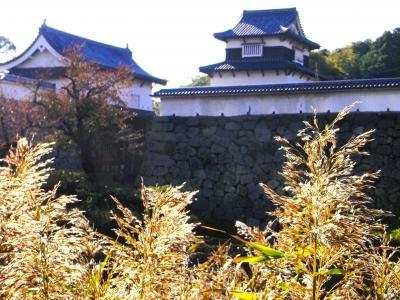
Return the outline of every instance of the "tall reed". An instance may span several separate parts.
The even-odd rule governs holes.
[[[53,160],[48,158],[52,145],[44,143],[34,147],[25,139],[20,139],[15,148],[11,149],[0,170],[0,299],[70,299],[83,296],[87,291],[84,290],[91,275],[94,257],[101,247],[102,238],[93,231],[81,212],[75,209],[67,209],[67,206],[77,201],[76,197],[68,196],[56,196],[57,186],[51,191],[45,191],[42,187],[47,179],[50,170],[49,165]]]
[[[281,136],[275,139],[280,142],[286,159],[281,172],[285,182],[284,194],[278,194],[265,184],[261,184],[267,196],[276,204],[276,208],[271,214],[279,224],[280,229],[276,232],[269,227],[264,231],[240,225],[240,230],[252,239],[285,253],[282,258],[264,263],[260,263],[250,258],[237,259],[238,262],[248,261],[253,263],[253,278],[257,276],[266,288],[255,286],[252,294],[263,299],[344,299],[379,299],[384,290],[400,298],[400,287],[394,278],[399,278],[398,263],[390,262],[390,258],[394,258],[394,249],[386,246],[378,247],[374,244],[385,242],[376,235],[384,230],[384,226],[379,220],[384,211],[371,208],[371,198],[368,192],[379,175],[379,171],[358,174],[354,171],[355,163],[353,157],[369,155],[362,148],[372,139],[373,129],[352,138],[342,145],[338,144],[338,124],[350,111],[353,106],[348,106],[338,114],[330,124],[320,127],[315,114],[311,123],[304,122],[305,128],[298,133],[300,142],[293,144]],[[384,261],[386,270],[382,265]]]

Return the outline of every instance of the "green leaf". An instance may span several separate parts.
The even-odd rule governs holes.
[[[198,248],[202,243],[195,243],[191,245],[188,249],[188,253],[192,254],[196,252]]]
[[[233,259],[233,262],[236,263],[240,263],[245,262],[253,264],[255,264],[263,262],[267,260],[269,260],[269,258],[265,256],[248,256],[244,257],[238,257]]]
[[[108,264],[111,256],[111,254],[108,254],[101,263],[100,266],[100,271],[102,272]]]
[[[269,247],[263,244],[255,242],[249,242],[240,237],[236,235],[229,234],[228,232],[210,227],[206,226],[200,226],[203,228],[217,232],[224,233],[241,242],[253,249],[259,252],[264,256],[268,257],[269,258],[280,258],[284,257],[284,253],[282,252]]]
[[[203,226],[199,226],[205,229],[221,233],[223,233],[230,236],[235,239],[245,244],[247,243],[247,241],[236,235],[233,235],[223,230],[217,229],[212,227],[201,225]]]
[[[253,249],[259,252],[266,257],[275,258],[275,259],[284,257],[284,253],[282,252],[269,247],[263,244],[255,242],[247,242],[246,244]]]
[[[339,268],[333,268],[335,269],[330,269],[327,273],[330,275],[343,275],[347,273],[347,271],[343,269]]]
[[[284,283],[286,282],[282,282],[281,281],[280,286],[282,290],[283,291],[289,290],[287,289],[289,288],[288,284]]]
[[[257,297],[255,293],[245,292],[231,292],[232,295],[237,298],[243,300],[257,300]]]

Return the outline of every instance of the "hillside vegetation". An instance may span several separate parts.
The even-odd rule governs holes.
[[[310,66],[314,69],[318,69],[318,72],[332,77],[336,79],[347,78],[360,78],[393,77],[400,76],[400,28],[397,28],[392,31],[386,31],[374,41],[369,39],[364,41],[354,42],[350,45],[330,51],[325,49],[312,53],[310,59]]]

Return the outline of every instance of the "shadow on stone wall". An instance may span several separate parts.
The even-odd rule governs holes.
[[[250,225],[264,224],[267,219],[265,212],[273,209],[273,205],[264,195],[258,183],[263,182],[282,193],[283,181],[278,173],[281,169],[282,154],[273,136],[282,135],[292,141],[297,140],[296,132],[303,127],[302,121],[311,119],[311,114],[298,114],[296,115],[273,115],[230,117],[158,117],[153,120],[152,129],[147,136],[145,160],[141,170],[147,185],[162,185],[166,184],[179,185],[185,182],[185,188],[189,190],[200,190],[196,200],[192,206],[192,212],[203,222],[208,223],[232,225],[236,219],[243,221]],[[377,183],[374,192],[375,206],[393,211],[396,215],[400,215],[400,113],[353,113],[340,123],[339,144],[352,136],[376,127],[375,139],[367,147],[371,155],[358,160],[356,171],[382,170],[382,177]],[[332,121],[335,115],[328,113],[319,115],[320,125]]]

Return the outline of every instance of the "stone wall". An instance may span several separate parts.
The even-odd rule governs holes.
[[[257,225],[266,221],[265,211],[271,210],[273,206],[265,197],[258,183],[264,182],[281,193],[282,189],[282,179],[278,173],[281,168],[282,154],[273,136],[282,135],[292,141],[297,139],[296,132],[303,127],[302,121],[312,119],[310,114],[299,114],[295,115],[273,115],[230,117],[158,117],[154,119],[151,132],[147,135],[145,160],[142,171],[146,184],[168,184],[179,185],[186,182],[185,189],[200,191],[192,207],[193,213],[203,221],[211,220],[233,224],[234,220],[241,220],[250,225]],[[353,113],[340,123],[340,142],[369,129],[376,128],[375,139],[367,147],[371,155],[360,160],[356,170],[361,171],[382,169],[382,175],[373,193],[375,206],[390,210],[400,216],[400,113],[384,112],[386,113]],[[319,114],[320,123],[326,123],[334,118],[334,114]]]

